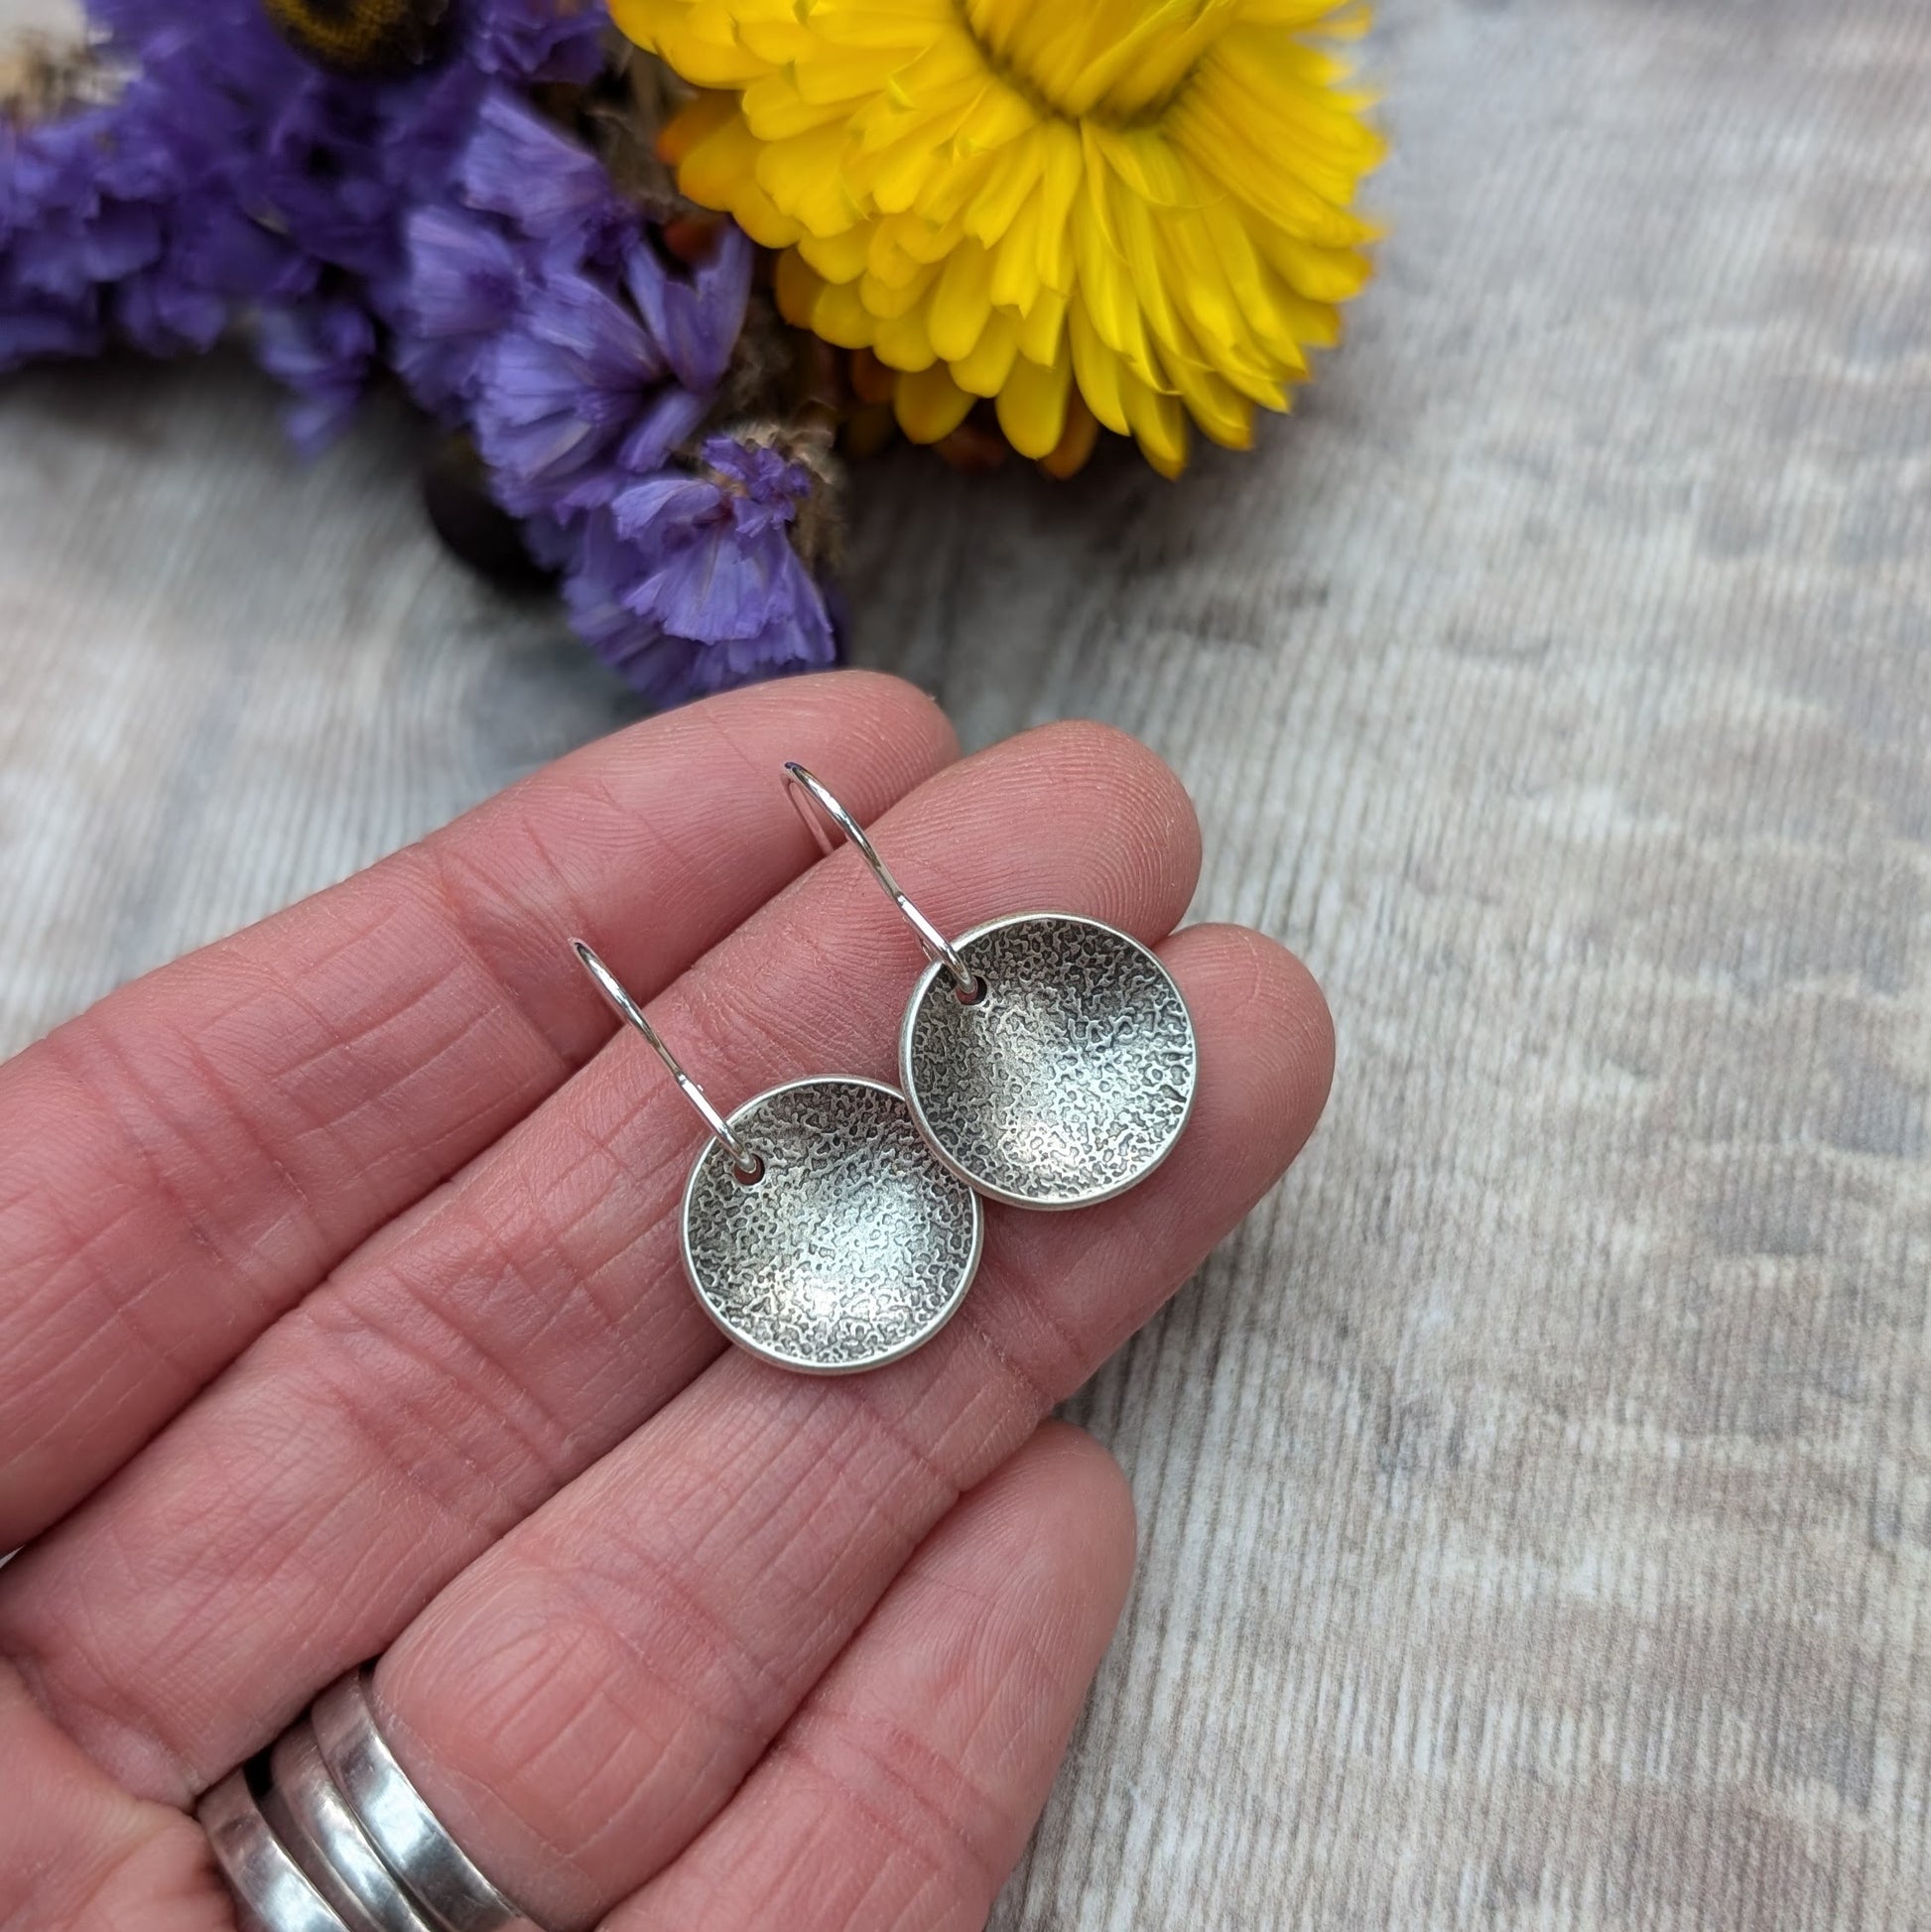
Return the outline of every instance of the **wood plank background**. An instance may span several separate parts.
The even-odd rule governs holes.
[[[1921,0],[1388,0],[1372,49],[1398,150],[1376,191],[1393,232],[1352,339],[1293,422],[1171,488],[1123,459],[1064,488],[1019,473],[970,482],[906,457],[861,478],[850,575],[861,658],[929,684],[975,742],[1062,712],[1105,716],[1149,738],[1193,784],[1208,832],[1200,913],[1254,921],[1301,951],[1330,990],[1342,1057],[1329,1122],[1292,1179],[1075,1405],[1133,1474],[1145,1550],[1128,1614],[1035,1847],[998,1912],[1002,1928],[1922,1926],[1931,1923],[1931,21]],[[414,506],[408,424],[390,411],[306,470],[282,450],[267,389],[237,362],[44,373],[0,385],[0,1038],[13,1047],[131,973],[355,868],[631,709],[545,604],[498,599],[439,555]]]

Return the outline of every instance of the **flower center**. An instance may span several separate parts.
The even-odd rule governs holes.
[[[1157,112],[1185,81],[1203,54],[1234,16],[1243,0],[959,0],[965,22],[992,65],[1021,90],[1068,119],[1092,118],[1114,124],[1143,119]]]

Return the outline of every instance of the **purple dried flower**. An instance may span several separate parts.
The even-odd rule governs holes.
[[[408,272],[400,303],[402,326],[395,349],[396,366],[420,402],[437,411],[475,394],[481,362],[516,316],[525,267],[518,249],[493,222],[448,205],[419,208],[406,224]]]
[[[103,290],[147,271],[161,258],[165,247],[164,202],[116,193],[111,181],[124,142],[118,116],[112,108],[91,107],[26,130],[0,125],[0,369],[35,358],[96,353],[105,339]],[[165,189],[172,185],[143,157],[125,170],[131,187]],[[156,329],[166,326],[163,316],[154,316]]]
[[[488,0],[478,9],[468,48],[470,61],[482,71],[514,82],[587,84],[602,68],[606,19],[598,0]]]
[[[377,85],[358,86],[312,70],[278,105],[268,122],[253,184],[238,184],[244,205],[256,208],[267,223],[288,233],[306,253],[366,280],[384,276],[398,261],[398,199],[382,166],[381,143],[387,127],[377,107],[383,90]]]
[[[523,529],[539,562],[551,558],[564,570],[563,592],[576,631],[604,661],[624,670],[628,658],[654,635],[629,610],[623,600],[639,579],[643,566],[635,550],[618,535],[608,509],[597,509],[568,528],[544,517],[528,519]]]
[[[663,350],[633,310],[581,273],[552,270],[529,289],[515,322],[477,364],[473,416],[478,446],[496,475],[499,497],[515,514],[551,513],[565,518],[607,503],[625,486],[661,467],[675,449],[699,429],[710,405],[709,393],[685,388],[672,378]],[[728,319],[724,341],[734,343],[742,311]]]
[[[659,699],[690,697],[777,673],[829,665],[835,657],[835,641],[822,594],[790,541],[790,528],[813,487],[811,472],[767,447],[713,437],[703,446],[706,474],[653,477],[619,494],[605,520],[595,519],[578,568],[565,582],[573,613],[594,648],[642,690]],[[618,609],[642,622],[625,628]]]
[[[728,369],[749,295],[755,254],[748,236],[733,223],[721,223],[711,255],[686,278],[668,271],[647,239],[638,238],[625,253],[623,283],[681,384],[693,390],[714,389]]]
[[[350,302],[332,301],[264,311],[260,317],[258,355],[264,368],[294,392],[296,399],[287,416],[288,433],[298,449],[311,455],[337,436],[357,403],[368,378],[376,346],[375,329],[365,309]]]
[[[502,502],[515,514],[579,511],[608,501],[625,480],[614,464],[618,449],[656,398],[666,369],[663,357],[631,311],[581,276],[566,272],[549,278],[527,297],[516,322],[494,345],[482,362],[474,412],[478,447],[496,474]]]
[[[92,356],[104,346],[104,335],[96,302],[91,295],[84,305],[64,305],[40,297],[18,294],[0,283],[0,373],[39,360]]]
[[[470,206],[504,215],[543,250],[547,260],[572,267],[617,268],[642,231],[637,210],[615,193],[605,172],[593,156],[506,90],[492,87],[480,102],[473,135],[461,159],[456,181],[462,197]]]
[[[227,304],[192,276],[184,275],[173,256],[165,254],[152,265],[121,281],[111,292],[108,307],[115,331],[143,353],[165,355],[188,349],[204,352],[219,338],[229,322]]]
[[[85,302],[99,283],[114,280],[152,262],[161,249],[160,219],[152,205],[115,198],[104,192],[101,176],[114,136],[112,109],[94,108],[25,131],[13,155],[10,279],[18,289],[64,306]]]
[[[492,85],[471,67],[456,65],[409,81],[391,84],[383,90],[384,109],[379,143],[381,172],[399,200],[398,219],[411,208],[447,196],[458,162],[474,131],[478,109]]]
[[[294,395],[289,428],[301,448],[319,449],[345,421],[382,355],[426,405],[470,426],[503,506],[522,518],[531,554],[562,574],[570,610],[587,642],[641,690],[667,702],[834,658],[825,601],[792,541],[815,478],[767,444],[712,437],[696,471],[666,469],[710,416],[741,330],[755,262],[749,238],[723,221],[710,256],[692,269],[670,259],[592,155],[512,90],[535,83],[586,84],[601,69],[605,27],[598,0],[465,0],[452,59],[394,79],[322,73],[275,32],[258,0],[93,0],[94,24],[133,72],[119,100],[26,132],[0,123],[0,368],[39,355],[92,352],[110,329],[156,352],[210,342],[233,315],[256,315],[258,358]]]

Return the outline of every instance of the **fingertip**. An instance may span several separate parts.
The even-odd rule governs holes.
[[[1161,952],[1193,1010],[1201,1057],[1199,1094],[1220,1118],[1246,1123],[1240,1146],[1262,1192],[1290,1163],[1317,1126],[1332,1088],[1336,1052],[1333,1019],[1322,990],[1304,964],[1286,948],[1264,934],[1236,925],[1209,924],[1179,933]]]
[[[1042,725],[1020,736],[1019,744],[1047,748],[1066,783],[1088,786],[1125,824],[1138,830],[1146,848],[1177,879],[1184,877],[1189,897],[1197,881],[1202,855],[1202,834],[1196,807],[1182,780],[1165,759],[1144,742],[1121,729],[1094,719],[1070,719]]]
[[[852,668],[829,671],[754,689],[788,700],[794,708],[814,709],[822,705],[837,718],[842,734],[880,754],[879,762],[905,773],[900,793],[958,759],[962,752],[956,728],[934,696],[899,676],[872,670]]]
[[[1084,1429],[1063,1420],[1049,1418],[1034,1438],[1057,1460],[1073,1516],[1073,1533],[1081,1537],[1093,1560],[1088,1567],[1096,1578],[1109,1581],[1115,1602],[1123,1602],[1137,1556],[1138,1526],[1136,1505],[1129,1478],[1111,1450]]]
[[[1002,1485],[1011,1518],[1025,1522],[1030,1545],[1056,1574],[1076,1580],[1088,1601],[1116,1614],[1129,1583],[1137,1551],[1137,1517],[1130,1484],[1116,1458],[1091,1434],[1072,1424],[1051,1418],[981,1487],[981,1493]]]
[[[1200,825],[1193,803],[1179,777],[1150,747],[1119,729],[1094,720],[1072,719],[1041,725],[992,747],[970,762],[998,765],[1014,790],[1014,823],[1026,827],[1025,848],[1050,839],[1078,850],[1084,898],[1081,907],[1105,906],[1107,919],[1145,939],[1159,940],[1182,918],[1199,878],[1202,848]],[[1021,848],[1014,856],[1015,888],[1023,902],[1007,910],[1041,910],[1022,883],[1036,868],[1036,849]]]

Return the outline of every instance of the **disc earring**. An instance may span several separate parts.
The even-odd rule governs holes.
[[[1199,1056],[1191,1016],[1177,985],[1151,950],[1104,922],[1068,913],[1032,912],[991,920],[949,941],[908,898],[858,824],[818,777],[797,763],[784,767],[796,803],[827,853],[835,841],[811,806],[851,841],[917,936],[930,964],[911,993],[898,1040],[901,1082],[914,1119],[941,1162],[977,1192],[1022,1209],[1065,1210],[1102,1202],[1142,1182],[1171,1152],[1192,1111]]]
[[[823,1077],[781,1084],[722,1116],[670,1051],[630,995],[589,947],[572,942],[581,965],[617,1013],[646,1039],[704,1121],[710,1138],[694,1166],[682,1201],[682,1244],[687,1273],[706,1312],[734,1343],[775,1365],[812,1373],[844,1373],[878,1366],[909,1353],[936,1335],[959,1307],[976,1271],[982,1246],[983,1210],[969,1186],[935,1159],[903,1095],[887,1085],[853,1077]]]

